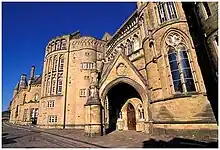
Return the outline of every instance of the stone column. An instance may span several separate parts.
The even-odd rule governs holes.
[[[90,95],[85,105],[84,104],[85,114],[85,130],[84,132],[86,136],[90,136],[91,137],[97,135],[102,135],[102,120],[101,122],[102,115],[101,108],[101,104],[98,92],[97,85],[97,72],[94,72],[92,76],[92,82],[90,86]]]

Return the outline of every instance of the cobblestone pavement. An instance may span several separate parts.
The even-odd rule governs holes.
[[[43,129],[34,127],[30,128],[26,126],[15,126],[24,130],[25,127],[29,131],[29,136],[22,138],[17,142],[22,142],[25,144],[24,140],[28,140],[32,134],[34,141],[32,140],[27,144],[22,147],[28,147],[31,142],[33,147],[99,147],[103,148],[108,147],[114,148],[125,147],[133,148],[150,147],[173,147],[177,148],[186,147],[218,147],[216,140],[210,143],[211,142],[203,142],[195,140],[169,136],[167,135],[153,136],[146,133],[139,132],[133,131],[115,131],[111,133],[104,136],[88,137],[84,136],[84,130],[74,129]],[[5,130],[3,126],[3,134],[9,131]],[[19,145],[13,145],[16,147],[20,146]],[[12,130],[11,133],[15,134]],[[8,127],[10,131],[11,127]],[[12,126],[7,124],[5,125]]]

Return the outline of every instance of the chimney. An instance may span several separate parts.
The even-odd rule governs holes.
[[[34,78],[35,70],[35,66],[32,66],[31,69],[30,73],[30,77],[28,81],[28,92],[30,90],[32,82],[33,82]]]
[[[26,88],[27,84],[26,77],[27,75],[26,74],[22,74],[21,77],[19,85],[19,90],[22,89]]]
[[[28,80],[33,80],[34,78],[35,70],[35,66],[32,66],[31,69],[30,75],[30,79]]]

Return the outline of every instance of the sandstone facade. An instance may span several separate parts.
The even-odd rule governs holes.
[[[209,101],[206,95],[206,90],[200,68],[197,61],[197,57],[192,39],[190,35],[188,24],[182,7],[182,3],[176,2],[167,2],[163,3],[149,2],[138,2],[136,10],[112,36],[106,33],[101,40],[87,36],[81,36],[78,31],[69,35],[64,35],[53,39],[47,44],[44,60],[44,64],[41,83],[38,89],[41,94],[38,105],[39,111],[36,124],[40,127],[55,128],[74,128],[85,129],[85,135],[105,134],[114,130],[133,130],[151,133],[157,128],[166,129],[217,129],[216,121]],[[16,124],[19,119],[15,119],[16,107],[20,108],[21,115],[24,108],[23,104],[15,97],[23,94],[22,89],[14,98],[11,105],[11,121],[16,120]]]

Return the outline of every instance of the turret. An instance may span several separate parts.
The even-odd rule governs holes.
[[[21,77],[19,84],[19,90],[26,88],[27,84],[26,77],[27,75],[26,74],[22,74]]]
[[[13,95],[13,99],[18,92],[19,90],[19,82],[18,82],[15,87],[14,90]]]

